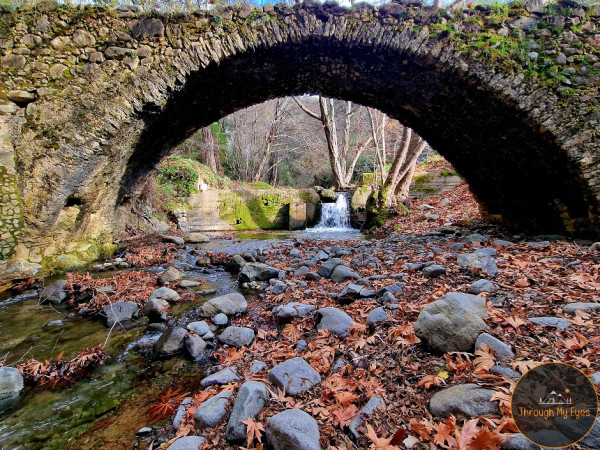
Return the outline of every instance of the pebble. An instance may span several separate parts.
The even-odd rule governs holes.
[[[269,418],[265,428],[267,439],[273,450],[321,450],[319,427],[317,421],[309,414],[299,409],[287,409]]]
[[[228,322],[228,318],[225,314],[221,313],[220,313],[216,315],[215,315],[212,320],[215,325],[219,326],[223,326],[227,324]]]
[[[321,382],[321,378],[318,372],[307,363],[303,358],[296,357],[287,360],[274,367],[269,373],[269,380],[277,387],[285,390],[287,394],[294,396],[299,394],[313,387]]]
[[[208,376],[201,380],[201,385],[204,387],[215,385],[222,385],[227,384],[233,381],[239,381],[240,379],[233,368],[228,367],[219,371]]]

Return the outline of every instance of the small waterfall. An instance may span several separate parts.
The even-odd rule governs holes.
[[[312,230],[319,231],[346,231],[353,230],[350,223],[350,206],[348,198],[345,194],[341,193],[337,194],[336,202],[332,203],[321,203],[321,217],[319,223],[312,228]]]

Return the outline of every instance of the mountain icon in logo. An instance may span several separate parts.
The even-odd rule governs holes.
[[[566,398],[561,394],[552,391],[544,400],[540,398],[539,405],[567,405],[572,403],[572,398]]]

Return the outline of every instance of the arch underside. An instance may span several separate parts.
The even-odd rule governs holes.
[[[445,64],[412,54],[397,54],[390,50],[375,49],[368,46],[346,46],[332,39],[312,37],[300,43],[287,43],[238,54],[194,72],[170,94],[166,106],[158,110],[149,106],[141,114],[144,126],[121,180],[117,206],[136,196],[143,181],[164,156],[198,129],[240,109],[274,98],[302,94],[318,94],[351,101],[376,108],[412,128],[430,143],[432,147],[450,161],[467,181],[486,213],[518,231],[531,232],[572,232],[573,223],[594,223],[589,218],[597,209],[595,197],[586,187],[573,160],[552,134],[532,118],[532,114],[519,108],[515,100],[486,85],[479,79]]]

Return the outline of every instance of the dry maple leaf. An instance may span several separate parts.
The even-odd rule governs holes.
[[[377,434],[371,425],[367,424],[367,431],[366,435],[372,443],[369,448],[373,449],[382,450],[399,450],[399,447],[390,444],[391,438],[378,438]]]
[[[357,401],[357,400],[361,397],[357,395],[347,391],[342,391],[335,394],[335,397],[338,402],[345,406]]]
[[[589,342],[587,338],[585,337],[580,333],[576,331],[574,332],[576,336],[565,340],[564,339],[564,343],[566,347],[567,348],[573,350],[577,350],[581,349],[586,346],[588,342]]]
[[[264,426],[259,422],[254,421],[251,417],[246,419],[241,422],[247,426],[247,448],[250,448],[250,446],[256,439],[260,443],[262,443],[262,437],[261,432],[265,431],[264,430]]]
[[[512,366],[513,370],[518,370],[522,375],[532,368],[535,367],[541,363],[534,361],[530,360],[526,360],[524,361],[513,361]]]
[[[358,408],[353,404],[348,407],[344,408],[344,407],[334,410],[333,413],[336,418],[336,423],[342,428],[348,427],[358,413]]]
[[[474,440],[471,441],[468,445],[469,450],[499,450],[501,446],[506,440],[511,439],[514,435],[506,434],[502,435],[496,430],[491,430],[487,427],[483,427],[477,434]]]
[[[427,442],[431,440],[431,436],[432,428],[431,423],[425,419],[418,422],[412,418],[411,423],[412,430],[417,433],[423,442]]]
[[[456,443],[457,449],[462,450],[467,450],[470,448],[470,444],[476,437],[479,431],[477,426],[479,419],[475,418],[466,422],[460,430],[457,428],[455,431]]]
[[[426,375],[418,382],[418,386],[422,386],[424,385],[426,390],[430,389],[433,386],[439,386],[444,385],[446,384],[445,379],[437,375]]]
[[[448,419],[446,423],[440,424],[435,424],[433,427],[436,432],[433,440],[434,444],[444,448],[456,448],[456,441],[452,434],[455,430],[455,421]]]
[[[488,372],[495,365],[495,361],[494,352],[488,344],[482,344],[480,349],[475,352],[476,359],[473,362],[476,368],[475,371],[481,371]]]

